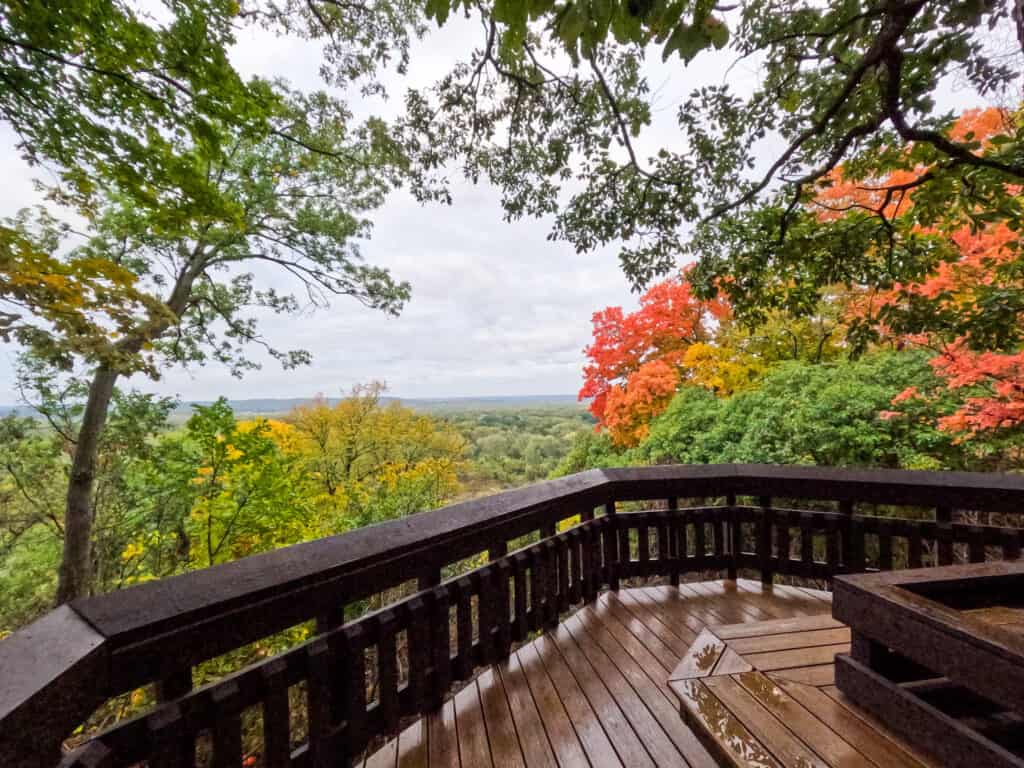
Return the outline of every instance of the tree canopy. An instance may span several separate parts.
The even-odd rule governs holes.
[[[432,89],[409,98],[409,128],[432,148],[437,165],[459,157],[471,178],[488,178],[502,190],[508,216],[555,214],[553,235],[583,250],[622,241],[622,267],[638,288],[690,258],[700,260],[692,279],[703,297],[726,291],[737,315],[759,319],[770,309],[813,312],[819,288],[837,283],[883,285],[919,276],[933,268],[943,254],[913,236],[913,228],[997,215],[1017,228],[1022,214],[1018,189],[1024,178],[1024,125],[1016,114],[1022,50],[991,30],[1012,31],[1011,2],[842,0],[826,3],[762,0],[722,6],[685,0],[577,0],[562,3],[507,0],[478,4],[430,0],[426,11],[441,23],[455,10],[481,18],[482,38],[474,53]],[[724,67],[723,57],[707,59],[715,48],[759,68],[758,82],[751,93],[741,93],[728,80],[695,88],[676,110],[677,139],[642,152],[656,94],[646,74],[645,59],[654,52],[690,65],[678,75],[687,78],[704,59]],[[809,204],[840,164],[847,179],[869,185],[900,170],[914,175],[879,193],[893,196],[914,189],[918,201],[913,225],[867,211],[826,226]],[[1010,103],[997,137],[985,142],[953,130],[954,116],[939,109],[937,91],[952,79],[989,101],[1004,98]]]

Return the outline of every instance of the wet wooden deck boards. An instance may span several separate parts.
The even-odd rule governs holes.
[[[669,686],[669,677],[707,626],[755,622],[806,619],[821,621],[831,610],[831,594],[782,585],[765,591],[757,581],[683,583],[677,590],[667,586],[625,589],[601,595],[595,605],[582,608],[552,630],[518,649],[507,662],[488,668],[435,713],[415,722],[387,745],[366,759],[364,768],[484,768],[606,766],[671,766],[709,768],[718,764],[680,715],[679,703]]]
[[[670,686],[682,706],[685,719],[722,765],[763,768],[919,768],[934,765],[869,715],[848,701],[834,686],[834,654],[849,652],[850,629],[825,615],[706,628],[696,640],[670,676]]]

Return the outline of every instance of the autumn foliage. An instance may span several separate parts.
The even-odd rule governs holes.
[[[634,445],[645,437],[650,419],[664,410],[687,374],[687,353],[695,345],[707,342],[712,338],[717,324],[729,315],[728,305],[720,301],[702,301],[695,296],[687,277],[683,274],[653,286],[641,297],[638,310],[626,314],[621,307],[609,307],[592,315],[594,342],[584,350],[589,361],[584,370],[585,382],[579,393],[580,399],[591,398],[590,411],[618,444]]]
[[[954,414],[938,419],[939,428],[967,439],[1024,427],[1024,352],[1020,351],[1024,326],[1024,271],[1021,264],[1019,233],[1000,221],[988,221],[983,211],[949,231],[914,226],[912,232],[924,238],[932,238],[952,254],[919,281],[896,284],[882,290],[865,291],[849,308],[858,320],[873,324],[880,340],[922,346],[936,353],[930,363],[949,391],[959,398],[960,405]],[[913,216],[915,181],[930,170],[924,167],[896,172],[871,184],[845,179],[841,171],[833,179],[834,184],[820,191],[817,200],[823,220],[833,220],[852,210],[872,210],[891,219]],[[986,143],[1004,131],[1013,117],[1002,109],[968,110],[948,132],[953,140]],[[926,393],[907,391],[894,400],[894,406],[930,396]],[[886,412],[891,419],[900,412]]]

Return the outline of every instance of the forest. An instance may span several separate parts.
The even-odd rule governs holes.
[[[751,0],[722,6],[700,0],[374,0],[359,4],[333,0],[0,1],[0,120],[41,203],[4,212],[0,227],[0,331],[22,406],[0,418],[0,639],[58,605],[590,468],[636,464],[740,462],[1008,472],[1024,470],[1024,4],[1019,0]],[[301,370],[318,364],[308,349],[277,346],[265,332],[279,320],[303,321],[359,304],[382,322],[414,302],[414,285],[373,260],[373,224],[384,203],[400,192],[421,206],[459,206],[456,185],[487,185],[508,221],[536,220],[564,251],[619,259],[617,274],[637,295],[636,307],[593,306],[592,337],[583,352],[578,405],[420,409],[390,399],[376,380],[298,403],[284,413],[238,413],[216,393],[181,419],[178,402],[151,392],[168,372],[215,368],[244,379],[268,362],[295,373],[291,396],[304,398]],[[290,83],[283,72],[244,74],[236,54],[240,36],[254,31],[303,45],[319,88]],[[302,625],[196,669],[196,684],[310,636]],[[417,45],[454,29],[442,71],[417,69]],[[96,716],[104,722],[136,710],[152,693],[140,690]]]

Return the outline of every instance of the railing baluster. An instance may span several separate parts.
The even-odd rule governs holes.
[[[416,595],[407,604],[408,615],[407,630],[409,666],[409,708],[404,714],[412,714],[421,712],[427,699],[427,674],[430,663],[430,632],[428,606],[422,596]]]
[[[581,531],[582,572],[581,597],[587,603],[594,602],[601,583],[599,566],[601,557],[600,548],[600,532],[594,525],[590,524]]]
[[[458,679],[465,680],[472,676],[474,665],[474,654],[472,644],[472,598],[473,590],[471,580],[467,577],[462,577],[457,580],[453,587],[456,610],[457,660],[456,666]]]
[[[954,558],[953,539],[952,518],[952,509],[944,507],[938,507],[936,511],[938,557],[939,565],[949,565],[953,564]]]
[[[695,567],[696,570],[703,570],[706,566],[705,560],[707,552],[706,539],[706,512],[702,510],[694,515]]]
[[[528,633],[527,616],[527,575],[528,559],[524,553],[520,552],[514,555],[512,559],[512,568],[514,583],[514,608],[515,614],[512,629],[512,637],[517,643],[526,639]]]
[[[778,527],[778,570],[780,574],[788,574],[791,568],[790,557],[791,543],[790,522],[788,514],[781,515],[781,526]]]
[[[736,506],[736,495],[728,494],[726,498],[727,515],[729,519],[730,539],[730,551],[731,557],[727,574],[728,578],[735,581],[738,576],[738,570],[742,548],[742,528],[739,519],[739,512]]]
[[[657,570],[658,574],[663,576],[668,575],[672,572],[673,568],[671,564],[673,561],[670,554],[669,528],[669,514],[666,510],[658,513],[657,518],[658,565]]]
[[[214,713],[213,736],[213,768],[239,768],[242,760],[242,736],[240,712],[239,689],[236,682],[229,681],[216,686],[211,693],[211,701]]]
[[[1003,556],[1005,560],[1016,560],[1020,558],[1021,548],[1021,531],[1016,529],[1003,529],[1002,534],[1002,544]]]
[[[813,518],[811,514],[807,512],[800,512],[800,519],[801,551],[801,571],[803,575],[809,577],[813,576],[814,569],[813,546],[814,531],[813,526]]]
[[[922,560],[922,544],[920,530],[914,525],[908,538],[908,564],[909,568],[921,568],[923,563]]]
[[[263,760],[266,768],[287,768],[290,764],[290,713],[288,696],[287,663],[282,657],[270,661],[261,671],[266,691],[262,703],[263,723]]]
[[[510,581],[512,574],[512,567],[507,558],[498,562],[495,567],[497,584],[496,593],[496,601],[498,625],[496,630],[497,658],[504,658],[508,656],[511,645],[510,588]]]
[[[891,526],[888,520],[881,518],[878,521],[879,559],[879,569],[884,571],[893,570],[893,555]]]
[[[397,648],[396,637],[398,626],[396,615],[391,611],[384,611],[376,616],[378,628],[377,656],[378,672],[378,698],[384,731],[390,735],[397,731],[400,719],[400,708],[398,696],[399,681],[397,663]]]
[[[481,666],[486,666],[494,660],[494,651],[495,601],[494,571],[493,567],[489,566],[474,573],[474,582],[477,588],[478,600],[478,655],[476,661]]]
[[[570,584],[568,598],[569,604],[576,605],[580,600],[580,595],[584,588],[583,583],[583,567],[584,547],[580,530],[574,527],[568,534],[568,546],[571,563]]]
[[[849,529],[851,557],[850,572],[855,573],[864,572],[866,569],[865,556],[865,534],[863,521],[859,516],[855,516],[850,519]]]
[[[825,522],[826,538],[826,560],[828,567],[828,572],[830,576],[842,572],[840,557],[839,524],[835,518],[830,516],[826,518]]]
[[[565,537],[554,538],[554,558],[557,562],[557,584],[558,588],[556,616],[568,610],[570,604],[569,593],[571,586],[571,578],[569,570],[569,550]]]
[[[984,537],[984,529],[979,526],[971,526],[968,530],[969,563],[981,563],[986,561],[986,555]]]
[[[194,761],[190,761],[194,748],[194,741],[185,733],[184,724],[179,705],[171,703],[156,710],[147,720],[147,727],[150,733],[152,751],[148,762],[151,768],[192,768]]]
[[[643,522],[638,526],[637,543],[638,541],[638,574],[644,577],[649,576],[650,560],[650,530],[645,517]]]
[[[315,768],[326,768],[333,765],[335,759],[334,738],[335,734],[331,720],[331,688],[332,682],[331,665],[331,652],[327,641],[323,636],[314,640],[307,648],[308,673],[307,682],[307,705],[308,745],[311,765]]]
[[[557,627],[559,615],[558,604],[558,589],[559,585],[558,572],[558,559],[554,540],[548,538],[543,544],[543,557],[545,561],[547,577],[544,606],[544,626],[551,628]]]
[[[679,533],[681,516],[678,510],[678,498],[674,496],[668,499],[668,509],[666,516],[665,534],[667,538],[668,554],[670,560],[669,571],[669,579],[672,586],[677,587],[680,582],[682,559],[679,546]]]
[[[534,547],[529,550],[530,574],[530,587],[529,628],[531,632],[539,631],[543,623],[543,613],[544,595],[546,587],[546,571],[544,566],[542,553],[538,547]]]
[[[685,515],[678,515],[676,519],[676,537],[678,552],[679,567],[681,572],[690,570],[689,564],[690,560],[689,553],[688,528],[689,524],[688,519],[693,516],[688,513]],[[678,586],[677,582],[674,586]]]
[[[354,760],[364,749],[368,740],[367,726],[366,665],[365,651],[367,644],[366,631],[361,622],[344,626],[338,638],[338,652],[334,663],[343,670],[344,685],[341,691],[336,691],[335,695],[342,699],[340,705],[346,727],[345,732],[344,746],[340,753],[341,758],[349,761]],[[338,759],[339,753],[332,756]]]
[[[611,514],[602,519],[602,528],[601,532],[604,566],[607,582],[611,591],[618,591],[620,587],[620,581],[617,557],[617,515]],[[615,505],[610,505],[613,511]]]
[[[773,533],[775,515],[770,497],[763,496],[758,499],[761,512],[758,540],[758,549],[760,564],[762,584],[769,585],[773,583],[773,570],[772,557]]]
[[[433,676],[428,697],[432,705],[438,706],[442,703],[450,685],[451,665],[450,632],[450,607],[447,587],[440,586],[431,591],[431,627]],[[485,638],[481,630],[481,648]],[[482,594],[480,602],[482,608],[484,600]]]

